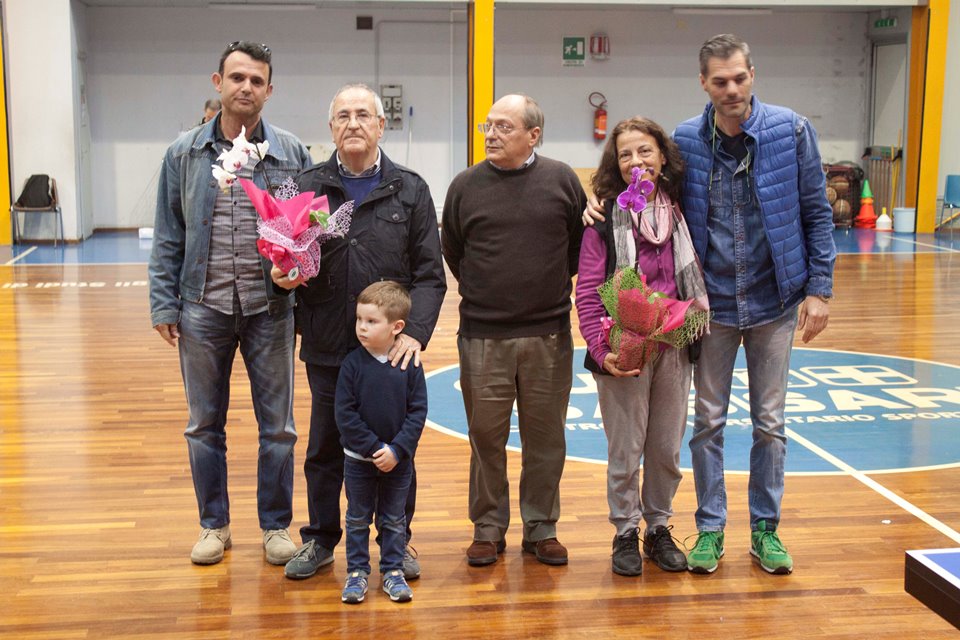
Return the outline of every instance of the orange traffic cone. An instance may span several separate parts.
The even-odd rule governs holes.
[[[861,206],[858,214],[854,221],[854,225],[859,228],[875,228],[877,218],[873,206],[873,195],[870,189],[869,181],[865,179],[861,196]]]

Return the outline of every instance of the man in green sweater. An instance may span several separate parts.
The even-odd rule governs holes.
[[[491,107],[486,122],[478,126],[485,135],[486,160],[460,173],[449,186],[443,210],[441,240],[443,256],[458,283],[461,298],[458,343],[462,388],[471,446],[469,514],[474,526],[473,542],[467,550],[468,565],[493,565],[504,548],[509,519],[509,498],[505,450],[516,400],[522,449],[520,506],[523,529],[522,549],[548,565],[566,565],[568,552],[557,539],[556,524],[559,517],[559,486],[565,459],[565,419],[572,378],[571,279],[577,269],[585,194],[575,173],[566,164],[536,155],[535,148],[541,144],[544,116],[534,99],[516,94],[503,97]]]

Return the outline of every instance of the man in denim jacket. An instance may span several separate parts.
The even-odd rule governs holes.
[[[151,323],[164,340],[178,349],[190,416],[185,432],[202,531],[190,557],[197,564],[217,564],[231,544],[227,482],[225,430],[232,365],[238,345],[247,369],[259,431],[258,510],[266,558],[269,563],[283,566],[297,549],[286,532],[292,517],[293,451],[297,437],[292,413],[295,342],[292,295],[272,286],[269,262],[257,254],[256,212],[238,183],[221,192],[210,168],[245,127],[247,140],[270,143],[266,152],[251,169],[242,169],[237,176],[251,179],[261,188],[276,186],[310,164],[308,152],[296,137],[265,122],[259,114],[272,92],[271,51],[264,45],[241,41],[228,45],[211,80],[222,99],[222,111],[213,120],[181,135],[167,150],[160,172],[153,248],[149,265]]]
[[[723,440],[737,349],[742,341],[746,356],[753,437],[750,459],[749,504],[751,523],[751,553],[765,571],[781,575],[793,571],[793,560],[778,536],[783,491],[786,444],[784,413],[790,357],[795,329],[801,330],[804,343],[810,341],[827,326],[835,251],[832,235],[832,210],[825,197],[825,181],[815,131],[806,119],[786,108],[761,103],[752,93],[754,73],[748,45],[737,37],[726,33],[707,40],[700,52],[700,82],[712,101],[701,115],[681,123],[673,134],[687,165],[683,193],[683,210],[703,268],[713,316],[695,371],[696,415],[691,447],[698,506],[696,517],[698,540],[687,561],[690,571],[712,574],[723,554],[723,531],[727,517],[723,461]]]

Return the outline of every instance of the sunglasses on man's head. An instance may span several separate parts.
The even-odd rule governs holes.
[[[230,43],[227,48],[228,51],[231,52],[238,50],[240,46],[244,41],[239,41],[239,40]],[[253,43],[253,46],[259,47],[263,52],[264,54],[268,55],[271,53],[271,49],[265,44],[261,43]]]

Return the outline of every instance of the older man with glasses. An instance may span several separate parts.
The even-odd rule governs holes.
[[[154,242],[149,265],[151,321],[163,340],[178,348],[189,413],[185,434],[202,530],[190,556],[195,564],[219,563],[231,543],[226,457],[226,423],[233,361],[238,347],[247,370],[259,432],[257,503],[266,561],[283,566],[297,549],[287,531],[292,518],[293,452],[297,437],[292,412],[295,338],[292,295],[273,289],[270,274],[271,264],[257,253],[257,213],[238,183],[220,191],[210,168],[245,127],[248,140],[269,143],[269,148],[252,168],[239,171],[239,177],[252,179],[260,188],[276,185],[310,165],[309,153],[296,137],[265,122],[260,113],[272,93],[272,57],[269,47],[239,40],[226,47],[211,81],[221,97],[221,111],[212,120],[180,136],[165,153],[159,180]]]
[[[304,467],[310,523],[300,529],[303,544],[284,569],[289,579],[306,579],[333,562],[333,550],[342,537],[340,498],[344,469],[344,453],[334,415],[334,396],[341,363],[349,352],[360,346],[355,333],[357,296],[371,283],[382,280],[399,281],[411,294],[412,308],[403,332],[398,335],[388,356],[393,367],[420,366],[420,352],[425,349],[436,324],[446,288],[434,205],[427,184],[418,174],[393,162],[378,146],[386,125],[381,98],[365,84],[350,84],[340,88],[331,103],[327,118],[336,150],[328,160],[304,172],[297,181],[301,190],[327,195],[333,211],[347,201],[355,203],[347,236],[330,240],[323,245],[319,274],[302,286],[274,268],[274,282],[282,288],[297,288],[297,324],[302,333],[300,357],[305,363],[312,396],[310,432]],[[406,580],[419,578],[421,568],[409,543],[416,498],[416,474],[414,468],[405,510],[407,546],[402,564]]]
[[[557,538],[556,525],[559,515],[559,486],[565,459],[565,418],[572,378],[571,277],[576,274],[583,225],[579,216],[587,199],[576,175],[566,164],[538,155],[534,150],[542,141],[544,118],[540,108],[532,98],[514,93],[495,102],[480,130],[485,133],[486,160],[460,173],[449,187],[443,211],[441,245],[448,266],[458,282],[461,299],[458,344],[461,371],[460,380],[466,410],[471,451],[468,513],[474,525],[473,541],[466,553],[468,564],[475,566],[493,565],[504,550],[510,508],[505,451],[516,401],[522,450],[520,509],[523,526],[522,549],[548,565],[566,565],[567,551]]]

